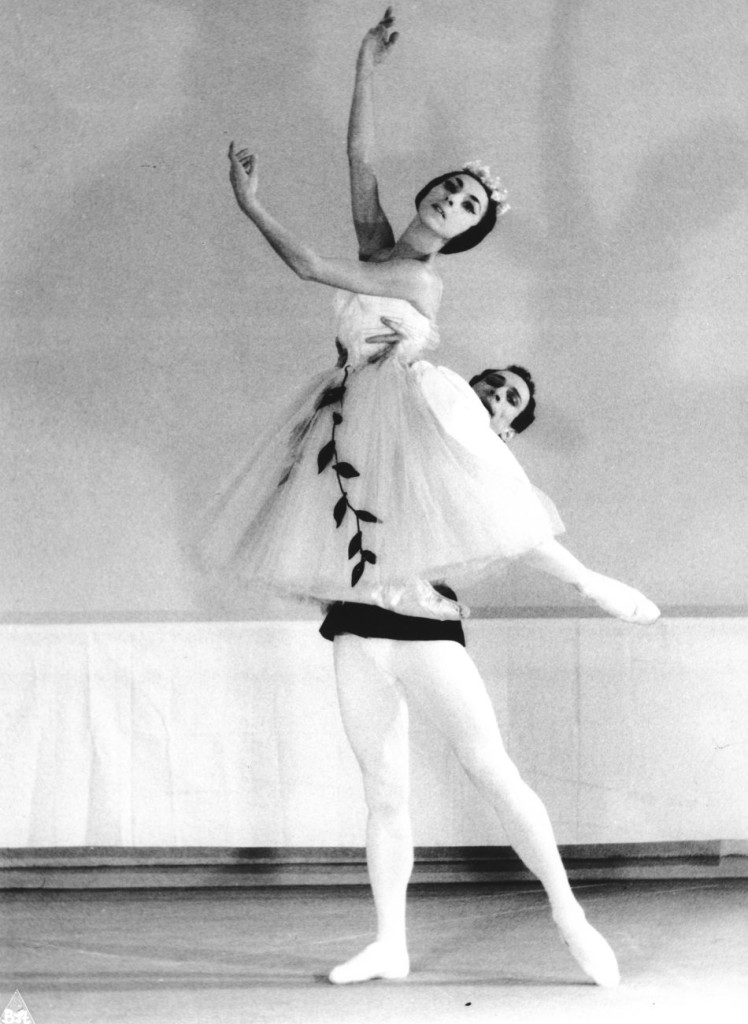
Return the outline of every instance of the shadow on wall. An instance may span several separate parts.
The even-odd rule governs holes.
[[[645,143],[630,195],[619,213],[596,206],[588,150],[614,146],[610,123],[589,123],[576,55],[583,5],[568,0],[555,4],[539,101],[544,230],[520,213],[507,221],[507,249],[533,282],[526,308],[543,353],[545,380],[538,380],[540,413],[530,442],[567,469],[554,496],[569,527],[572,550],[581,542],[595,567],[637,581],[662,601],[745,602],[744,586],[735,572],[737,523],[745,516],[746,471],[739,431],[748,441],[748,418],[739,414],[745,403],[745,354],[738,353],[738,365],[712,365],[709,341],[700,341],[701,361],[682,354],[678,320],[688,288],[689,259],[696,251],[699,271],[705,262],[699,246],[743,201],[748,163],[748,144],[735,125],[725,118],[705,117],[667,140],[664,123],[656,143]],[[517,579],[527,602],[545,590],[551,602],[559,589]],[[612,119],[626,108],[625,81],[620,94],[604,97]],[[716,444],[706,436],[722,422],[728,426]],[[598,81],[589,67],[588,90]],[[696,363],[693,374],[678,364]]]
[[[578,4],[567,2],[556,5],[541,94],[543,187],[548,231],[543,236],[524,223],[513,238],[515,257],[534,268],[535,292],[527,307],[536,314],[536,329],[564,400],[564,409],[547,402],[538,423],[538,441],[561,454],[575,450],[574,473],[563,509],[591,536],[608,535],[608,544],[636,549],[652,562],[660,586],[679,594],[698,561],[714,566],[701,600],[738,600],[743,589],[729,575],[734,556],[727,530],[721,543],[709,526],[732,517],[743,486],[744,464],[733,428],[724,433],[718,450],[706,439],[712,412],[737,426],[742,402],[744,355],[737,366],[711,366],[709,341],[701,342],[701,361],[682,355],[678,320],[689,286],[690,258],[695,254],[701,272],[710,234],[742,201],[748,165],[747,141],[729,120],[706,116],[670,139],[649,144],[634,176],[634,186],[619,215],[595,207],[585,143],[592,149],[610,132],[609,124],[585,124],[573,59],[575,40],[579,38]],[[619,96],[605,97],[612,118],[626,107],[625,82]],[[611,423],[607,445],[599,435],[601,417]],[[621,571],[621,558],[610,561],[608,571]],[[692,374],[678,364],[695,362]],[[606,552],[604,541],[597,540],[599,554]]]
[[[18,97],[13,128],[18,146],[13,208],[14,264],[7,272],[7,371],[2,383],[6,444],[0,459],[4,473],[2,550],[5,569],[0,605],[9,615],[83,613],[192,613],[206,605],[221,614],[248,609],[253,599],[235,593],[215,596],[193,569],[185,550],[201,503],[208,500],[205,468],[241,449],[254,421],[247,393],[247,279],[259,293],[272,291],[280,277],[271,259],[250,267],[224,229],[237,218],[227,181],[228,110],[247,110],[246,39],[253,38],[253,80],[268,82],[263,99],[270,122],[295,80],[273,72],[278,53],[289,50],[278,30],[298,35],[294,20],[275,17],[275,39],[257,42],[251,5],[217,18],[210,12],[135,0],[124,8],[89,12],[42,7],[17,16]],[[269,332],[260,312],[250,327],[266,346]],[[294,304],[287,293],[274,307],[292,317]]]
[[[165,324],[172,324],[162,296],[174,296],[174,306],[189,292],[158,210],[167,206],[168,190],[152,159],[164,122],[177,129],[184,106],[183,74],[185,55],[195,43],[195,19],[187,12],[135,0],[124,8],[92,11],[42,5],[14,13],[17,88],[7,106],[16,167],[8,182],[13,202],[7,228],[15,259],[6,270],[7,289],[3,413],[7,418],[3,451],[3,589],[0,604],[9,614],[123,611],[190,606],[189,585],[174,529],[175,490],[160,465],[160,445],[168,438],[180,392],[167,372],[181,352],[166,358]]]
[[[542,237],[524,222],[513,239],[515,257],[535,267],[535,294],[527,307],[536,314],[536,328],[548,351],[557,351],[561,362],[572,367],[577,389],[584,389],[584,378],[614,382],[604,398],[612,414],[625,418],[627,409],[650,415],[664,403],[669,406],[663,426],[674,416],[674,433],[682,432],[682,396],[675,393],[662,361],[662,349],[677,313],[683,282],[683,253],[696,236],[707,233],[736,208],[743,194],[748,164],[748,143],[728,121],[706,121],[659,147],[650,149],[638,169],[630,202],[609,229],[595,209],[575,118],[578,101],[573,62],[579,4],[568,1],[556,4],[541,95],[544,189],[547,231]],[[546,432],[559,446],[584,443],[580,437],[561,437],[551,428]],[[611,97],[611,108],[626,98]]]

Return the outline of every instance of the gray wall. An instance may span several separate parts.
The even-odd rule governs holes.
[[[295,280],[242,218],[229,191],[225,151],[231,137],[247,142],[260,154],[266,205],[326,254],[355,254],[347,200],[345,124],[358,38],[385,6],[358,0],[275,2],[11,0],[4,9],[3,169],[3,276],[0,479],[0,615],[12,617],[218,615],[267,612],[239,595],[206,587],[191,565],[186,544],[197,515],[257,429],[298,382],[333,359],[329,290]],[[746,608],[746,283],[748,207],[746,200],[745,43],[748,15],[744,0],[598,0],[594,2],[410,1],[397,5],[401,38],[378,84],[382,192],[393,223],[405,226],[418,185],[461,160],[480,157],[503,175],[514,208],[482,248],[441,261],[445,286],[440,361],[463,373],[513,360],[528,364],[539,381],[542,414],[514,449],[536,483],[553,496],[568,527],[568,545],[595,566],[635,583],[666,607]],[[574,603],[562,587],[515,571],[492,587],[509,606]]]

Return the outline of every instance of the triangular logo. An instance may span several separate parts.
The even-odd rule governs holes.
[[[23,998],[17,989],[0,1017],[0,1024],[35,1024]]]

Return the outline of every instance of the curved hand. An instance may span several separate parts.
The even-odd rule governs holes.
[[[237,201],[242,208],[249,205],[256,196],[258,185],[258,162],[256,157],[244,148],[236,151],[232,140],[229,148],[228,155],[230,162],[230,181]]]
[[[370,69],[383,62],[398,38],[398,32],[390,32],[391,28],[394,23],[394,16],[392,12],[392,7],[388,7],[382,19],[366,33],[361,45],[358,56],[358,64],[360,69]]]
[[[365,344],[387,344],[393,346],[407,340],[407,335],[402,326],[402,322],[396,318],[382,316],[380,319],[385,326],[389,328],[389,332],[370,336],[365,339]]]

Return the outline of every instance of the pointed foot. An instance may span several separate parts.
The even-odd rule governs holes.
[[[560,936],[583,971],[599,986],[609,988],[618,986],[620,979],[620,972],[614,952],[606,940],[586,919],[583,912],[555,920]]]
[[[407,977],[410,969],[408,953],[404,948],[392,947],[380,942],[374,942],[350,960],[333,968],[329,975],[330,982],[339,985],[358,983],[376,979],[401,979]]]
[[[609,614],[624,621],[641,625],[651,625],[659,619],[661,613],[658,607],[644,595],[634,588],[619,581],[595,572],[590,572],[585,582],[580,588],[582,593]]]

